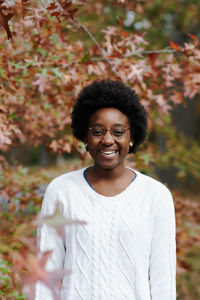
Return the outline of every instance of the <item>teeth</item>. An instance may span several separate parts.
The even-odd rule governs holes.
[[[99,153],[106,155],[112,155],[116,153],[116,151],[102,151]]]

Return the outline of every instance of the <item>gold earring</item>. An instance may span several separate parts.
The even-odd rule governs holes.
[[[86,142],[85,145],[86,151],[88,151],[88,146]]]
[[[133,146],[133,142],[131,140],[130,145],[131,148]]]

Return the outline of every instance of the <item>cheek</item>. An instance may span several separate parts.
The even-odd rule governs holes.
[[[126,156],[129,152],[129,145],[128,143],[124,149],[125,154],[126,152]]]
[[[96,141],[91,141],[89,138],[87,141],[87,144],[89,152],[92,151],[90,152],[94,152],[98,144],[98,142]]]
[[[130,140],[128,139],[122,144],[121,145],[121,149],[125,150],[123,151],[126,152],[128,153],[129,152],[130,144]]]

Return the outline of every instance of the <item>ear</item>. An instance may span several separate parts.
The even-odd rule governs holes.
[[[131,148],[134,144],[134,141],[132,137],[130,140],[130,144],[129,144]]]
[[[86,151],[88,151],[87,141],[87,137],[85,137],[83,141],[85,145]]]

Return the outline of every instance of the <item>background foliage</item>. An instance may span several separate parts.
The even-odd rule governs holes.
[[[146,143],[135,156],[130,156],[128,163],[146,173],[160,178],[175,187],[174,195],[177,220],[178,288],[178,299],[197,299],[200,294],[200,290],[196,283],[200,277],[199,254],[199,200],[176,192],[178,186],[189,186],[194,189],[200,179],[200,152],[199,147],[200,135],[195,128],[189,137],[184,131],[177,130],[178,125],[186,122],[180,118],[181,109],[186,111],[185,115],[195,120],[193,127],[199,122],[200,116],[199,103],[200,69],[199,19],[200,5],[199,1],[163,1],[159,0],[143,1],[71,1],[58,0],[46,1],[9,0],[0,2],[0,24],[2,28],[0,35],[0,152],[1,175],[0,182],[1,192],[0,201],[2,208],[1,217],[2,221],[0,247],[1,251],[0,274],[1,295],[7,299],[23,299],[21,292],[21,275],[33,272],[31,265],[34,260],[35,228],[31,221],[39,210],[45,185],[55,174],[55,168],[50,173],[49,168],[37,170],[20,165],[28,156],[28,162],[39,162],[38,157],[43,157],[45,162],[48,156],[53,159],[62,154],[66,157],[81,157],[83,165],[89,161],[83,145],[72,136],[70,128],[71,121],[70,114],[77,96],[82,87],[97,79],[109,78],[121,80],[136,90],[149,114],[149,135]],[[59,172],[78,167],[76,159],[75,164],[67,163]],[[28,276],[25,282],[34,284],[33,277]],[[26,261],[27,268],[21,263],[20,256]],[[13,275],[12,266],[18,269]],[[39,276],[36,269],[35,278]],[[44,263],[48,255],[43,258]]]

